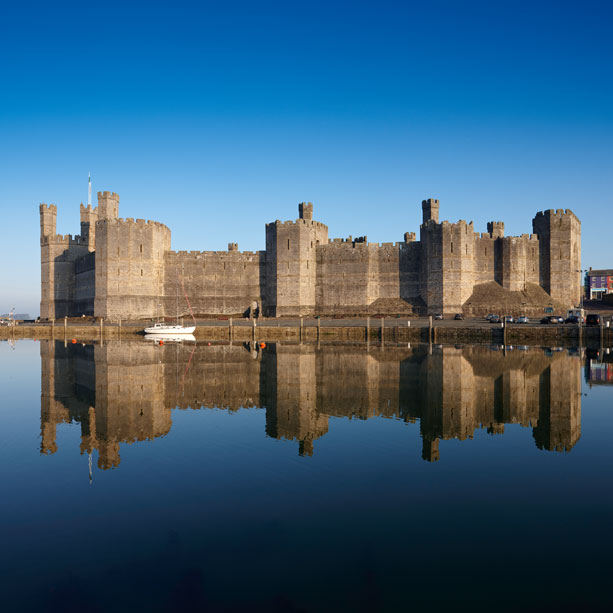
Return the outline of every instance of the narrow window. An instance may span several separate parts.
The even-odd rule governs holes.
[[[311,241],[311,250],[313,247],[313,241]]]
[[[288,239],[287,242],[287,247],[289,251],[290,248],[290,239]]]
[[[487,255],[487,247],[485,247],[484,254],[486,257]]]
[[[451,242],[451,253],[453,253],[453,242]]]
[[[143,275],[143,269],[140,269],[140,274],[142,278]]]
[[[120,249],[118,246],[117,250],[117,254],[119,257],[120,253]]]
[[[468,255],[468,245],[466,245],[465,248],[465,254]]]
[[[140,244],[140,253],[143,253],[143,246],[144,245]]]

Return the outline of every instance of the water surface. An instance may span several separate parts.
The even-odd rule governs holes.
[[[83,345],[54,341],[19,341],[13,346],[0,342],[2,436],[0,442],[2,480],[0,581],[7,610],[73,611],[279,611],[518,610],[604,610],[609,603],[611,490],[613,367],[606,352],[473,346],[393,347],[286,345],[158,345],[137,340]]]

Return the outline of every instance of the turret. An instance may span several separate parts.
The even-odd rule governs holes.
[[[46,236],[55,236],[56,230],[57,207],[53,204],[48,205],[43,203],[39,205],[40,217],[40,231],[41,237]]]
[[[299,203],[299,219],[313,220],[313,204],[310,202],[306,203],[302,202],[303,203]]]
[[[98,192],[98,219],[114,219],[118,218],[118,212],[119,198],[118,194],[106,191],[102,192]]]
[[[492,238],[500,238],[504,237],[504,222],[498,221],[491,221],[487,223],[487,231]]]
[[[80,209],[81,236],[84,242],[88,243],[89,251],[95,251],[95,225],[98,218],[98,207],[92,209],[92,206],[88,204],[86,208],[82,203]]]
[[[439,200],[430,198],[422,201],[423,224],[426,224],[430,221],[439,222]]]

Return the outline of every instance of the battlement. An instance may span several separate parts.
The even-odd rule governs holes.
[[[454,229],[458,229],[462,230],[467,233],[469,229],[470,230],[474,231],[474,224],[472,220],[468,223],[464,220],[461,219],[456,222],[450,222],[446,220],[442,221],[439,225],[446,229],[453,231]]]
[[[114,200],[119,201],[119,196],[117,193],[106,191],[102,191],[104,192],[97,192],[97,195],[98,199],[110,199]]]
[[[228,243],[228,252],[238,252],[238,243]]]
[[[66,234],[66,235],[57,234],[55,235],[49,235],[41,236],[41,245],[46,244],[53,244],[76,245],[87,245],[87,241],[83,237],[79,235]]]
[[[90,204],[89,203],[86,207],[82,202],[80,205],[80,212],[83,213],[96,213],[98,209],[98,206],[94,207]]]
[[[579,221],[576,215],[569,209],[548,209],[548,210],[537,212],[535,219],[549,217],[554,217],[570,216],[574,218]]]
[[[166,257],[189,257],[202,259],[204,257],[215,257],[219,259],[226,258],[240,261],[244,256],[247,257],[259,256],[265,252],[257,251],[246,251],[242,252],[236,251],[174,251],[170,250],[165,252]]]
[[[145,226],[154,227],[152,226],[163,228],[169,230],[167,226],[160,222],[152,220],[137,219],[131,218],[104,218],[96,220],[96,225],[132,225]]]
[[[405,232],[404,235],[404,243],[408,243],[416,241],[416,233],[414,232]]]
[[[45,212],[49,212],[55,214],[57,213],[57,206],[54,204],[50,204],[42,203],[39,205],[39,209],[41,213]]]
[[[305,224],[314,228],[327,229],[326,225],[320,222],[312,220],[304,219],[299,219],[294,221],[285,221],[275,220],[275,222],[271,222],[266,224],[267,229],[269,227],[275,226],[278,228],[286,228],[293,227]]]

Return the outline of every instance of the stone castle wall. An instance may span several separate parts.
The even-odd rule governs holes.
[[[402,243],[368,243],[367,238],[329,239],[327,225],[314,220],[312,203],[300,203],[298,220],[266,224],[266,249],[258,252],[239,252],[236,243],[230,243],[227,251],[171,251],[170,230],[160,222],[118,218],[119,196],[112,192],[99,192],[97,208],[81,206],[81,235],[75,237],[55,235],[56,206],[41,204],[41,318],[46,319],[84,314],[113,319],[147,319],[188,315],[187,295],[194,314],[238,316],[256,313],[267,316],[342,315],[479,312],[492,306],[478,306],[481,294],[497,295],[502,309],[507,295],[510,304],[520,304],[527,314],[534,315],[551,305],[560,310],[576,306],[580,298],[580,222],[570,210],[545,211],[535,215],[532,234],[504,237],[504,224],[498,220],[487,223],[488,233],[476,233],[472,222],[439,222],[439,201],[432,199],[422,201],[423,221],[418,242],[414,233],[406,232]]]
[[[242,315],[247,313],[253,303],[261,306],[265,271],[264,252],[241,252],[233,250],[225,252],[210,251],[206,252],[167,251],[164,260],[164,278],[163,301],[164,313],[166,317],[187,316],[189,312],[185,297],[186,293],[195,315],[205,315],[213,313],[228,315]]]

